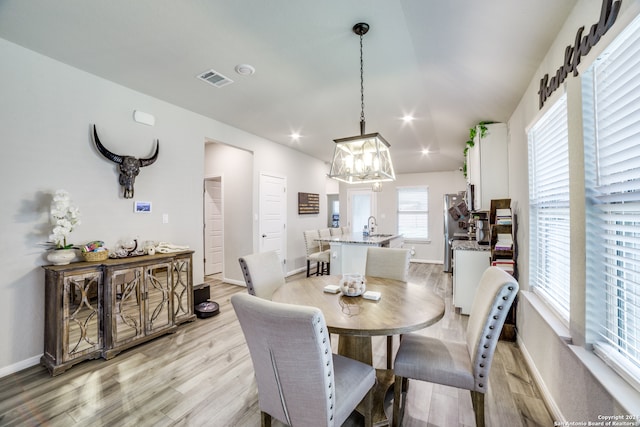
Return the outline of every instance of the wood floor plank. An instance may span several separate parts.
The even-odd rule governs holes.
[[[443,427],[448,426],[459,426],[459,401],[456,393],[437,393],[435,387],[432,396],[428,420],[428,426],[439,426]]]
[[[211,299],[220,305],[220,315],[181,325],[175,333],[163,336],[128,350],[107,361],[100,359],[82,362],[59,376],[50,377],[45,367],[35,366],[0,379],[0,426],[133,426],[137,427],[158,426],[260,426],[257,389],[252,364],[241,329],[229,300],[234,293],[247,291],[244,287],[222,283],[219,279],[211,284]],[[487,427],[552,425],[551,418],[528,372],[520,351],[514,343],[499,342],[490,375],[489,390],[485,398]],[[469,392],[413,380],[408,391],[404,427],[462,427],[475,425]],[[450,274],[442,272],[442,265],[411,263],[410,277],[433,290],[446,301],[446,313],[441,321],[417,333],[435,337],[453,337],[463,341],[468,317],[455,313],[452,305],[452,282]],[[384,367],[386,363],[386,337],[373,337],[375,367]],[[362,426],[362,416],[353,414],[343,427]],[[337,351],[338,335],[331,337],[333,350]],[[400,343],[397,336],[394,341],[394,352]],[[283,427],[282,423],[274,421],[273,427]],[[305,276],[300,274],[287,279],[291,280]]]

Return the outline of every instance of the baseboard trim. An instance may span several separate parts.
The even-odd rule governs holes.
[[[225,283],[242,286],[245,286],[246,288],[246,282],[245,284],[244,280],[239,280],[227,278],[224,278],[223,281]]]
[[[436,260],[420,259],[412,258],[411,260],[410,258],[410,262],[418,263],[433,264],[439,264],[443,265],[443,261],[441,260]]]
[[[38,355],[21,361],[11,365],[4,367],[0,369],[0,378],[7,376],[25,369],[39,364],[42,355]]]
[[[301,267],[299,268],[288,272],[284,275],[287,277],[306,271],[306,267]]]
[[[567,422],[562,413],[545,384],[542,377],[537,369],[533,360],[522,340],[518,334],[517,337],[517,342],[519,349],[520,349],[525,361],[534,381],[540,392],[544,403],[554,420],[554,425],[566,425]]]

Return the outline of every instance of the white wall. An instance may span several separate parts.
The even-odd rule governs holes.
[[[314,159],[297,151],[288,149],[282,145],[274,144],[265,155],[260,157],[256,156],[254,168],[257,173],[254,177],[254,188],[259,188],[259,172],[285,177],[287,184],[287,259],[285,269],[288,275],[306,269],[306,251],[303,238],[303,231],[311,229],[327,228],[326,217],[327,213],[326,198],[326,176],[328,172],[328,167],[324,162]],[[320,207],[318,214],[298,214],[298,192],[319,193]],[[259,194],[255,190],[253,203],[255,216],[257,217],[259,205]],[[257,231],[254,235],[254,248],[258,248],[258,236]],[[257,229],[257,222],[253,225]]]
[[[640,408],[640,397],[599,361],[581,355],[589,353],[583,349],[584,325],[583,303],[585,284],[584,235],[584,178],[580,78],[571,75],[546,103],[545,107],[551,106],[565,89],[568,97],[571,193],[571,268],[572,318],[570,329],[555,321],[548,311],[535,308],[540,305],[533,296],[521,297],[517,315],[518,336],[523,352],[528,357],[557,418],[569,421],[598,421],[598,415],[635,414]],[[526,130],[542,113],[538,107],[539,80],[548,72],[551,77],[564,62],[565,46],[574,45],[577,29],[584,25],[586,34],[599,19],[602,2],[593,0],[579,0],[532,79],[528,88],[509,121],[510,198],[519,223],[517,237],[519,252],[518,262],[519,282],[523,290],[529,289],[528,255],[529,251],[528,214],[527,142]],[[612,40],[640,11],[640,0],[624,0],[616,23],[581,62],[578,71],[583,72]],[[571,336],[572,346],[563,340],[562,336]]]
[[[429,192],[429,243],[417,243],[407,242],[403,247],[415,249],[415,255],[411,258],[416,261],[438,263],[444,263],[444,210],[443,205],[444,201],[443,194],[454,193],[466,190],[466,181],[461,171],[452,171],[448,172],[434,172],[407,174],[397,174],[396,181],[383,183],[382,191],[377,193],[377,210],[374,214],[378,224],[378,232],[383,233],[397,233],[397,187],[428,186]],[[340,183],[340,206],[341,224],[343,218],[347,218],[347,184]],[[354,185],[353,188],[370,187],[370,185]],[[352,230],[359,230],[360,226],[356,227],[352,226]],[[461,160],[463,155],[461,150]]]
[[[223,279],[232,282],[245,283],[238,262],[239,257],[253,252],[253,228],[247,225],[253,223],[253,173],[253,152],[218,143],[207,143],[205,149],[205,174],[207,178],[221,176],[223,203],[223,219],[224,223],[223,236]]]
[[[43,351],[44,266],[44,243],[49,235],[48,212],[51,192],[65,188],[82,211],[82,224],[71,234],[71,241],[78,244],[99,239],[111,247],[121,239],[137,236],[142,240],[166,241],[187,246],[194,250],[194,282],[199,284],[203,280],[202,203],[205,141],[218,141],[253,151],[254,169],[248,172],[256,189],[260,171],[276,171],[288,177],[289,254],[292,265],[303,266],[302,229],[317,228],[324,222],[324,211],[316,218],[297,218],[297,191],[318,192],[324,201],[326,165],[298,152],[89,74],[0,39],[0,147],[0,178],[3,182],[0,233],[3,243],[0,247],[0,325],[0,376],[37,363]],[[145,157],[151,155],[155,138],[160,140],[160,154],[156,163],[142,170],[136,181],[134,199],[153,202],[152,214],[133,214],[133,201],[122,198],[115,165],[102,157],[93,146],[89,127],[94,122],[97,126],[101,141],[115,153]],[[131,117],[135,109],[155,115],[156,125],[151,127],[135,123]],[[256,226],[243,223],[243,230],[252,230],[241,239],[257,242]],[[252,194],[252,213],[257,213],[258,195]],[[161,216],[169,214],[169,224],[163,224]]]
[[[222,176],[224,199],[224,279],[231,283],[245,284],[238,262],[239,257],[259,250],[258,222],[259,204],[259,173],[263,172],[285,177],[287,184],[287,210],[286,214],[287,230],[286,237],[287,255],[285,269],[288,274],[300,271],[306,264],[305,250],[302,232],[308,229],[326,228],[326,178],[327,168],[324,163],[299,152],[274,143],[262,156],[253,156],[252,151],[228,145],[208,143],[205,152],[205,173],[207,177]],[[320,214],[299,215],[297,210],[298,192],[316,193],[320,194]],[[254,174],[249,173],[253,168]]]

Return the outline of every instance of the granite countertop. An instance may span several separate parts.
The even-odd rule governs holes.
[[[337,243],[356,244],[375,245],[379,245],[384,244],[394,239],[403,236],[400,234],[373,234],[365,238],[361,232],[359,233],[353,233],[349,235],[335,236],[328,238],[322,238],[314,239],[318,241],[330,243],[332,242]]]
[[[490,251],[490,245],[482,245],[478,244],[476,240],[453,240],[452,243],[452,250],[463,250],[484,251]]]

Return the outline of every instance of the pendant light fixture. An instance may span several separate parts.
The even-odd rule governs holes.
[[[336,144],[329,177],[347,183],[372,183],[395,180],[395,175],[389,151],[390,144],[378,133],[365,134],[364,95],[363,62],[363,36],[369,31],[369,25],[365,23],[359,23],[353,26],[353,32],[360,37],[360,64],[361,98],[360,135],[333,140]]]

